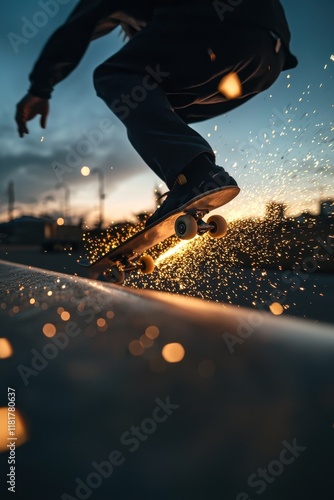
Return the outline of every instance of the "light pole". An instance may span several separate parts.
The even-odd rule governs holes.
[[[15,200],[14,191],[14,182],[12,181],[11,180],[8,184],[7,192],[8,196],[8,218],[9,222],[13,219],[14,207]]]
[[[99,183],[99,189],[98,193],[99,197],[99,225],[98,223],[99,228],[102,228],[104,221],[104,201],[106,196],[104,190],[105,179],[103,170],[101,168],[95,167],[91,169],[85,165],[81,170],[81,174],[86,177],[90,175],[91,174],[96,174],[98,175]]]
[[[65,221],[71,223],[70,210],[70,190],[67,184],[63,183],[59,183],[56,185],[56,189],[64,188],[65,197],[65,201],[64,208],[63,212]]]

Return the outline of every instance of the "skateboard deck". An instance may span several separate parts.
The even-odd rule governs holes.
[[[124,281],[125,273],[136,269],[148,274],[153,271],[154,265],[153,259],[149,256],[142,257],[146,251],[176,233],[182,239],[190,239],[196,235],[208,232],[214,237],[221,237],[215,234],[218,225],[218,234],[225,225],[225,235],[227,226],[226,221],[220,216],[213,216],[214,221],[205,223],[202,218],[213,210],[223,206],[237,196],[241,190],[236,186],[218,188],[207,193],[201,194],[165,217],[145,228],[122,243],[117,248],[113,249],[106,255],[93,262],[81,261],[79,265],[92,269],[90,274],[93,279],[102,279],[119,283]]]

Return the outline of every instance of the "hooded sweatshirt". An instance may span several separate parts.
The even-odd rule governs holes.
[[[105,35],[117,27],[127,22],[129,23],[127,33],[135,32],[130,19],[149,22],[156,9],[175,8],[176,17],[178,7],[189,5],[189,9],[193,8],[195,4],[213,6],[222,23],[222,29],[224,29],[225,22],[230,23],[265,28],[279,38],[285,47],[286,55],[285,70],[297,66],[297,59],[290,53],[290,32],[283,8],[278,0],[135,0],[80,0],[63,25],[58,28],[49,39],[43,49],[29,77],[31,84],[29,91],[33,95],[43,98],[50,98],[55,85],[68,76],[79,63],[86,51],[91,41]],[[123,23],[124,14],[126,15]]]

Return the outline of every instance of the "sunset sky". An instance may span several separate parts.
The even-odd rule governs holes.
[[[70,190],[71,215],[75,218],[83,217],[91,225],[98,217],[98,176],[82,177],[80,167],[86,165],[103,169],[105,175],[106,207],[106,222],[133,218],[134,213],[155,208],[153,190],[159,181],[128,143],[123,125],[114,117],[104,103],[96,97],[92,82],[93,69],[120,48],[123,42],[118,30],[92,43],[84,59],[71,76],[57,86],[52,99],[48,126],[45,132],[39,128],[39,119],[29,123],[30,134],[22,140],[18,137],[14,120],[15,106],[28,89],[28,75],[46,39],[66,18],[76,2],[71,0],[59,7],[59,12],[27,42],[14,49],[8,36],[10,32],[21,35],[24,16],[30,20],[39,9],[38,1],[14,0],[3,7],[0,21],[1,39],[0,53],[2,62],[0,124],[1,147],[0,152],[0,191],[1,221],[7,218],[7,184],[13,180],[15,188],[15,216],[26,214],[38,216],[42,211],[62,215],[64,189],[55,190],[59,181],[52,167],[53,162],[64,163],[69,149],[77,151],[82,140],[95,128],[101,128],[103,121],[107,119],[110,126],[99,145],[92,147],[90,153],[82,157],[82,162],[62,178]],[[262,216],[268,201],[284,202],[289,206],[289,214],[296,214],[306,209],[316,210],[319,197],[334,197],[334,39],[333,34],[334,0],[282,0],[292,32],[292,50],[299,60],[299,66],[290,72],[284,72],[272,88],[229,114],[193,127],[204,135],[217,153],[217,163],[225,167],[238,181],[242,191],[238,198],[221,211],[230,219],[246,216]]]

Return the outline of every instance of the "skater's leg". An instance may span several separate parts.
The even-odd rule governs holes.
[[[176,177],[193,158],[202,153],[206,153],[214,157],[212,149],[208,142],[199,134],[191,128],[175,113],[169,100],[161,86],[164,77],[168,77],[169,73],[160,69],[159,65],[152,65],[133,73],[117,67],[112,57],[111,59],[95,70],[95,85],[98,94],[126,126],[129,139],[132,145],[148,165],[171,188]]]

